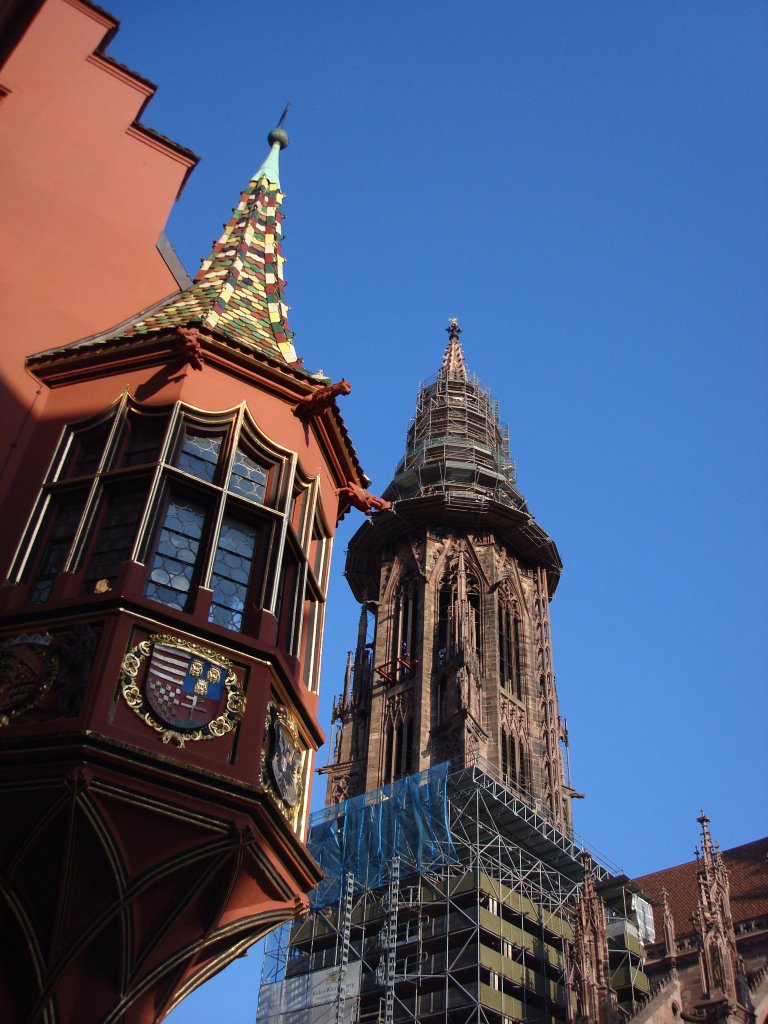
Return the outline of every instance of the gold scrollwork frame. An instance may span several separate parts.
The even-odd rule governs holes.
[[[9,725],[14,719],[22,716],[27,712],[36,707],[53,684],[58,675],[60,663],[57,655],[52,653],[49,648],[53,638],[50,634],[23,634],[4,641],[0,646],[0,654],[11,650],[15,646],[29,646],[47,648],[43,663],[43,667],[37,678],[36,684],[33,690],[26,699],[13,706],[5,708],[0,708],[0,727]]]
[[[150,727],[161,734],[163,743],[173,742],[181,749],[188,742],[214,739],[229,733],[239,724],[246,710],[246,697],[238,681],[230,661],[217,651],[194,642],[169,634],[154,634],[138,644],[126,653],[122,661],[120,681],[122,695],[129,707]],[[200,729],[181,731],[170,726],[158,719],[146,700],[137,682],[137,678],[145,659],[149,657],[155,644],[163,644],[176,647],[188,652],[213,661],[226,669],[227,673],[224,683],[227,693],[226,710]]]
[[[265,737],[261,752],[261,776],[264,787],[293,828],[296,828],[303,805],[305,768],[307,752],[300,741],[297,722],[284,706],[269,700],[265,720]],[[293,807],[286,802],[274,784],[269,762],[274,755],[275,749],[275,729],[278,724],[282,724],[289,732],[299,753],[299,763],[296,779],[297,798]]]

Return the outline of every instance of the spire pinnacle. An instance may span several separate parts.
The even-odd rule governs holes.
[[[291,100],[289,98],[276,127],[269,132],[267,140],[271,150],[254,176],[254,180],[258,181],[265,177],[271,183],[280,186],[279,171],[279,152],[289,145],[289,136],[284,126]]]
[[[701,825],[701,840],[702,852],[704,855],[712,853],[712,842],[710,833],[708,827],[710,820],[702,809],[701,815],[697,818],[697,822]]]
[[[111,333],[102,336],[104,341],[187,328],[215,333],[249,350],[283,360],[294,367],[298,362],[287,317],[288,307],[284,300],[282,240],[282,194],[279,183],[278,160],[280,150],[288,146],[288,135],[284,127],[287,111],[287,104],[276,127],[268,134],[271,152],[241,194],[239,202],[190,286],[162,301]]]
[[[462,331],[456,318],[452,317],[448,326],[445,330],[449,334],[449,338],[439,376],[467,380],[468,376],[459,337]]]

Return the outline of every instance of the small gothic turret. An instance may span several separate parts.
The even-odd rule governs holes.
[[[592,872],[592,859],[585,850],[581,854],[584,872],[582,889],[576,902],[574,928],[574,986],[577,996],[578,1013],[576,1018],[584,1024],[609,1024],[618,1018],[616,995],[610,984],[611,973],[605,907],[595,888]]]
[[[743,964],[737,950],[730,904],[730,883],[719,846],[713,842],[708,826],[710,820],[703,811],[698,819],[701,829],[701,850],[695,848],[698,902],[693,921],[698,943],[702,990],[707,1002],[704,1010],[714,1013],[709,1004],[725,1002],[736,1005],[745,1001]]]

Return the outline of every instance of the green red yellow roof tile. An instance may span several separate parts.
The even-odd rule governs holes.
[[[270,134],[271,149],[269,155],[241,195],[240,200],[224,230],[190,286],[113,329],[56,350],[62,352],[141,337],[183,326],[198,326],[242,347],[291,364],[297,359],[287,318],[288,307],[284,300],[283,256],[281,249],[281,205],[284,198],[279,182],[278,154],[284,143],[275,140]],[[31,357],[32,362],[50,352]]]

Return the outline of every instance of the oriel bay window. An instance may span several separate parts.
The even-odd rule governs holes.
[[[11,581],[30,583],[26,598],[31,604],[49,601],[58,573],[77,573],[84,594],[105,594],[114,588],[121,566],[128,560],[145,564],[144,596],[176,611],[194,611],[202,588],[210,593],[209,621],[227,629],[242,630],[246,608],[257,605],[274,612],[281,622],[281,635],[291,653],[308,655],[304,682],[315,685],[319,653],[315,650],[327,582],[329,531],[322,521],[317,502],[317,481],[300,477],[294,453],[280,448],[261,434],[244,405],[223,415],[205,415],[178,404],[161,408],[141,405],[126,394],[102,415],[66,428],[14,561]]]
[[[169,450],[168,465],[160,485],[161,493],[144,559],[148,566],[145,596],[178,610],[190,610],[199,586],[212,590],[209,620],[231,630],[240,630],[247,601],[263,604],[264,581],[270,549],[278,536],[281,520],[264,505],[267,498],[276,496],[278,468],[243,424],[198,420],[187,416],[181,423]]]

